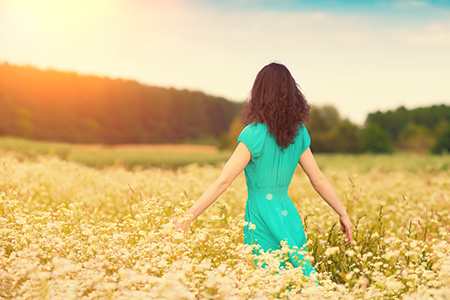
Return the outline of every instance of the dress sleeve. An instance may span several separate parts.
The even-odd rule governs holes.
[[[304,124],[303,123],[300,130],[303,132],[301,132],[302,136],[302,148],[301,153],[303,153],[309,146],[310,148],[311,140],[309,134]]]
[[[259,157],[261,154],[265,139],[266,135],[264,128],[261,123],[253,123],[248,125],[243,129],[238,138],[237,143],[242,142],[245,144],[250,151],[253,159]]]

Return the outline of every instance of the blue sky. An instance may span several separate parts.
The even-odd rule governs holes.
[[[238,9],[255,10],[300,11],[323,11],[337,13],[347,13],[349,12],[367,14],[377,14],[395,13],[401,10],[411,12],[417,9],[429,9],[438,8],[450,9],[450,0],[444,0],[423,1],[419,0],[400,0],[396,1],[378,0],[317,0],[237,0],[222,1],[194,0],[192,1],[187,1],[186,5],[191,5],[199,7],[212,7],[235,10]]]
[[[304,1],[284,0],[274,1],[240,0],[218,1],[194,0],[94,0],[66,0],[0,0],[0,62],[34,65],[41,68],[48,68],[136,80],[145,84],[199,90],[236,101],[243,101],[247,97],[256,74],[264,65],[273,61],[281,62],[289,68],[312,105],[334,104],[342,115],[362,125],[368,113],[378,110],[394,109],[403,104],[407,108],[444,103],[450,105],[450,1],[439,0],[427,1],[409,0],[387,1]]]

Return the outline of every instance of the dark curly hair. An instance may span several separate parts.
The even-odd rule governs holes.
[[[276,138],[277,142],[283,149],[294,143],[294,139],[298,133],[299,125],[309,121],[311,107],[300,90],[300,88],[287,68],[283,65],[279,63],[271,63],[262,68],[257,75],[248,99],[245,103],[241,115],[244,124],[247,125],[254,122],[259,123],[265,123],[268,127],[270,133]]]

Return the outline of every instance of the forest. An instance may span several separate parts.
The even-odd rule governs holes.
[[[367,116],[364,126],[360,128],[349,121],[340,117],[338,112],[333,106],[325,106],[313,109],[309,129],[315,135],[316,145],[312,144],[312,148],[316,147],[319,152],[358,152],[389,153],[395,151],[422,153],[441,153],[450,151],[450,107],[443,104],[426,107],[421,107],[408,110],[404,106],[385,112],[378,111]]]
[[[371,125],[374,129],[388,136],[390,141],[395,148],[399,150],[423,151],[428,150],[434,153],[450,152],[450,107],[443,104],[427,107],[421,107],[409,110],[402,106],[395,110],[384,112],[379,111],[369,114],[365,123]]]
[[[19,66],[2,63],[0,67],[0,136],[15,136],[34,140],[76,143],[101,143],[105,144],[184,143],[215,144],[220,149],[233,149],[238,135],[243,127],[238,115],[243,103],[236,103],[220,97],[211,96],[199,91],[181,90],[145,85],[132,80],[115,79],[53,70],[43,70],[30,66]],[[312,137],[311,149],[315,152],[330,153],[390,153],[395,151],[421,153],[445,153],[450,151],[450,106],[442,104],[408,110],[404,106],[385,112],[377,111],[368,115],[363,126],[359,126],[342,117],[334,105],[312,106],[310,121],[305,125]]]
[[[311,148],[312,152],[331,153],[381,153],[406,152],[423,154],[430,153],[438,154],[450,152],[450,106],[442,105],[423,107],[407,110],[404,106],[392,111],[370,113],[367,117],[364,126],[359,126],[342,117],[334,105],[312,106],[310,120],[306,125],[311,137]],[[243,126],[238,117],[236,117],[230,127],[228,133],[222,136],[218,147],[231,149],[235,146],[235,142]]]
[[[63,72],[52,70],[41,70],[31,66],[17,66],[4,63],[0,65],[0,136],[16,136],[30,139],[76,143],[102,143],[109,144],[132,143],[174,143],[215,140],[226,131],[241,105],[219,97],[210,96],[198,91],[180,90],[144,85],[132,80],[113,79],[102,77],[80,75],[74,72]]]

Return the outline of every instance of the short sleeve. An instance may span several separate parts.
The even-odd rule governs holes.
[[[256,158],[260,156],[263,148],[267,132],[267,131],[263,123],[253,123],[248,125],[243,129],[238,138],[237,143],[242,142],[245,144],[250,151],[252,156],[252,159]]]
[[[302,142],[302,148],[301,153],[303,153],[309,146],[310,148],[311,140],[309,134],[303,123],[300,129],[301,138]]]

